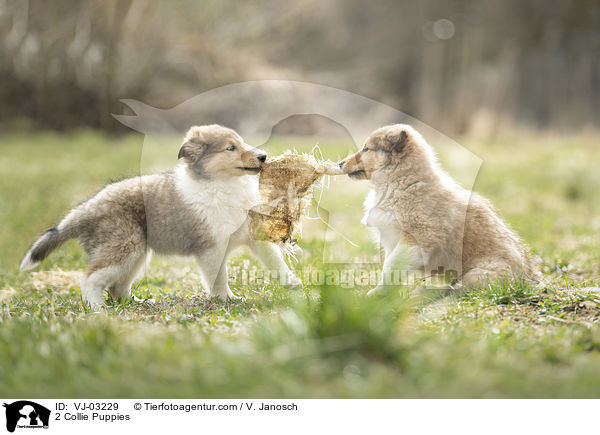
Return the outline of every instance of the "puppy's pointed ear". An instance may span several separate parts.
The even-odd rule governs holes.
[[[397,153],[401,153],[406,145],[408,140],[408,133],[404,130],[397,132],[391,133],[386,137],[390,145],[393,152]]]
[[[190,156],[190,151],[188,146],[185,145],[187,144],[183,144],[180,148],[178,155],[178,160],[182,159],[183,158],[189,158]]]
[[[189,140],[189,141],[183,143],[179,150],[178,157],[179,160],[182,159],[188,163],[194,164],[198,161],[204,152],[206,148],[205,144]]]

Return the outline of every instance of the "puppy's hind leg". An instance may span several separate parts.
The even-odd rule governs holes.
[[[103,290],[108,289],[114,298],[123,297],[128,297],[132,281],[140,267],[144,264],[145,252],[130,252],[127,256],[123,257],[107,254],[108,248],[95,252],[91,259],[86,272],[81,281],[81,285],[82,295],[84,302],[94,308],[105,306],[103,299]]]
[[[84,303],[88,305],[92,308],[100,308],[105,306],[103,299],[103,291],[107,288],[118,282],[123,273],[122,267],[113,265],[99,269],[89,269],[81,280],[82,286],[81,290]]]
[[[109,286],[109,291],[111,295],[115,300],[120,299],[129,299],[130,295],[131,286],[145,262],[147,257],[145,253],[141,253],[139,254],[132,254],[121,266],[121,273],[117,280],[113,284]]]
[[[506,264],[489,263],[485,264],[482,264],[470,270],[462,276],[462,283],[464,287],[472,289],[480,289],[492,284],[511,277],[510,269]]]

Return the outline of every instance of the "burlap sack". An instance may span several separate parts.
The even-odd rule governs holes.
[[[343,173],[336,165],[330,162],[318,162],[312,155],[287,152],[277,157],[268,159],[263,166],[259,176],[259,187],[261,198],[261,204],[250,211],[251,227],[255,238],[262,240],[269,240],[276,243],[295,243],[293,236],[299,224],[303,213],[311,198],[314,184],[324,175],[335,175]]]

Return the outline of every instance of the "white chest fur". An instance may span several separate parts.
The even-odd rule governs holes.
[[[258,177],[247,175],[225,179],[197,179],[190,176],[184,165],[180,165],[175,169],[176,187],[182,196],[184,202],[203,218],[213,233],[227,237],[240,228],[246,220],[249,210],[259,203]]]
[[[398,220],[393,211],[385,209],[379,205],[377,194],[375,190],[371,190],[364,201],[365,214],[361,222],[378,231],[382,243],[386,251],[393,248],[402,238],[402,228]]]

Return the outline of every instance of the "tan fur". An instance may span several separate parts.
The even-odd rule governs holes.
[[[424,268],[425,275],[455,270],[465,286],[472,288],[482,286],[491,281],[507,278],[534,278],[536,274],[527,250],[517,235],[498,216],[487,200],[458,186],[438,165],[434,152],[419,133],[410,126],[399,124],[376,129],[366,141],[364,148],[340,163],[342,170],[353,178],[370,180],[373,188],[366,203],[367,211],[365,222],[379,230],[386,253],[386,263],[392,263],[391,255],[406,259],[408,254],[410,266]]]
[[[234,130],[215,125],[190,128],[179,151],[179,164],[173,169],[162,173],[132,178],[109,185],[75,208],[56,226],[47,231],[30,248],[21,265],[22,271],[33,268],[54,249],[66,240],[77,237],[89,256],[89,263],[81,283],[84,300],[93,306],[102,306],[102,291],[107,288],[114,297],[128,297],[131,284],[151,251],[161,254],[195,256],[211,295],[224,299],[234,296],[227,283],[226,259],[229,252],[239,245],[248,245],[270,269],[276,270],[287,283],[298,285],[299,281],[283,262],[281,253],[275,245],[257,242],[250,234],[248,211],[259,202],[258,180],[249,174],[257,174],[266,159],[266,153],[248,146]]]

